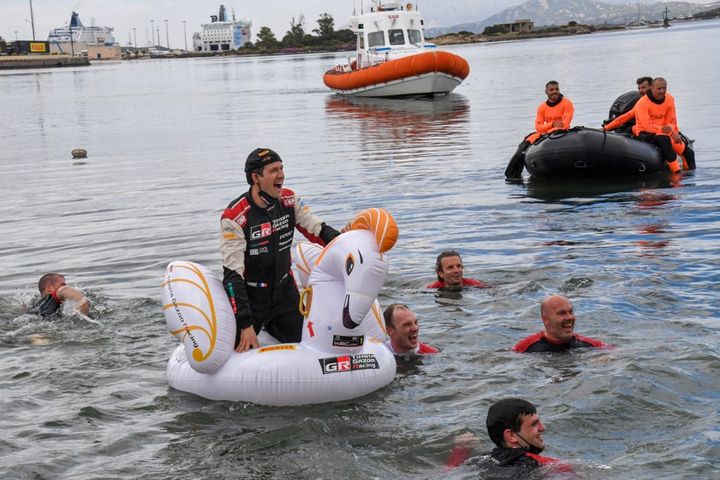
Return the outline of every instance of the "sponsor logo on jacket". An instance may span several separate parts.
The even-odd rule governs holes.
[[[250,239],[255,240],[269,236],[272,234],[272,226],[270,222],[267,222],[260,225],[251,226],[250,233]]]
[[[290,215],[287,214],[283,216],[272,220],[272,231],[274,232],[289,228]]]
[[[295,203],[295,197],[293,193],[291,192],[287,194],[286,195],[284,191],[280,198],[280,202],[282,206],[287,207],[294,207]]]
[[[240,213],[236,218],[235,216],[234,221],[240,225],[241,226],[245,226],[245,225],[247,222],[247,218],[244,214]]]

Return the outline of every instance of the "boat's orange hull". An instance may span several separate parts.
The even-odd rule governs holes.
[[[349,91],[409,78],[433,72],[441,73],[464,80],[469,73],[469,64],[465,59],[455,54],[445,51],[432,51],[406,56],[379,64],[348,72],[332,70],[327,71],[323,78],[325,85],[334,90]]]

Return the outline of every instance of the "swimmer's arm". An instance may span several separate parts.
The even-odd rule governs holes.
[[[461,465],[471,457],[473,451],[479,447],[480,442],[478,437],[468,431],[467,433],[456,436],[454,440],[454,446],[449,457],[446,461],[445,465],[446,469],[451,469]]]
[[[56,293],[58,298],[63,301],[70,301],[74,302],[75,309],[84,315],[88,315],[90,306],[90,302],[84,294],[75,288],[68,286],[62,286]]]

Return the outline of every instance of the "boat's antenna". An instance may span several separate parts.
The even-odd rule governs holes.
[[[356,13],[356,2],[357,1],[353,0],[353,16],[354,16],[358,15]]]
[[[364,14],[363,0],[360,0],[361,4],[361,15]]]

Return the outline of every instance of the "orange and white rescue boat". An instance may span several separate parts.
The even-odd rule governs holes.
[[[438,50],[436,45],[425,41],[422,17],[412,3],[386,2],[375,0],[369,11],[351,17],[351,30],[357,35],[357,54],[348,58],[347,64],[337,66],[325,73],[323,78],[325,85],[337,93],[342,95],[368,97],[429,96],[448,94],[469,75],[469,64],[464,58],[451,52]]]

